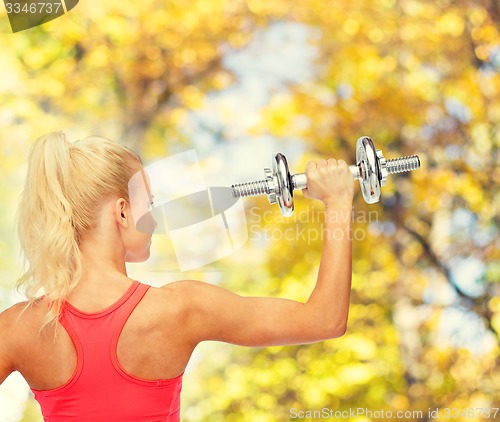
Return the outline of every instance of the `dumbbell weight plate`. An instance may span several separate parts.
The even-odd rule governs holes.
[[[380,198],[380,188],[381,172],[374,145],[372,141],[369,137],[362,137],[358,139],[356,146],[356,160],[360,169],[360,184],[363,196],[366,202],[370,204],[378,202]]]
[[[279,153],[273,157],[273,171],[276,178],[277,188],[276,196],[282,215],[287,217],[292,215],[294,211],[293,192],[294,187],[292,181],[292,177],[289,170],[286,158],[283,154]]]

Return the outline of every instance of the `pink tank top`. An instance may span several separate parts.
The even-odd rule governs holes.
[[[116,354],[116,348],[121,331],[129,316],[146,293],[150,286],[134,281],[125,294],[111,306],[97,313],[84,313],[65,301],[59,320],[74,342],[77,353],[77,367],[71,379],[61,387],[49,390],[39,390],[31,389],[40,405],[45,422],[178,422],[180,417],[180,396],[183,374],[171,379],[161,380],[143,380],[126,373],[119,363]]]

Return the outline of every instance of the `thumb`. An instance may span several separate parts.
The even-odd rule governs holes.
[[[302,189],[303,196],[306,198],[311,198],[311,197],[307,188],[303,188],[305,189]]]

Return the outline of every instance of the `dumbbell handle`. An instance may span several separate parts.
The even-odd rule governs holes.
[[[292,175],[292,179],[293,189],[295,190],[299,190],[307,188],[307,177],[305,173],[298,173],[294,175]],[[356,180],[360,179],[360,175],[358,166],[354,165],[350,165],[349,168],[355,180]]]
[[[388,174],[392,174],[412,171],[418,169],[420,166],[420,161],[418,155],[416,155],[387,160],[386,163],[386,169]],[[305,173],[298,173],[292,176],[292,181],[294,190],[299,190],[307,188],[307,177]],[[362,177],[360,173],[360,166],[356,165],[350,165],[349,169],[355,180],[362,180]]]

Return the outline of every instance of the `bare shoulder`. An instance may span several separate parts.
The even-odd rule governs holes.
[[[186,315],[197,306],[200,302],[208,300],[215,290],[221,289],[206,282],[186,279],[172,282],[163,286],[158,289],[161,293],[164,299],[176,305],[179,311]]]
[[[27,301],[22,301],[24,302],[19,302],[14,304],[0,313],[0,329],[3,332],[13,326],[16,321],[18,321],[25,312],[28,312],[31,307]]]
[[[187,279],[173,282],[165,285],[159,288],[163,294],[171,298],[175,298],[179,305],[186,306],[200,298],[206,298],[212,294],[217,290],[221,290],[221,288],[205,282]]]
[[[26,301],[14,304],[0,313],[0,335],[2,339],[0,347],[0,352],[3,356],[10,355],[17,341],[25,330],[24,324],[22,323],[22,319],[28,318],[31,320],[33,319],[25,314],[29,311],[28,302]]]
[[[13,339],[12,331],[13,322],[17,318],[19,305],[17,304],[5,310],[0,313],[0,336],[2,340],[0,343],[0,383],[1,385],[8,375],[14,371],[14,365],[13,358],[14,354]]]
[[[191,280],[179,280],[164,285],[156,289],[160,297],[164,300],[174,303],[178,306],[184,308],[187,303],[189,302],[189,298],[198,290],[200,284],[204,284],[202,282]]]
[[[160,287],[159,289],[165,292],[169,292],[173,294],[179,294],[182,296],[185,294],[194,292],[200,289],[203,289],[204,286],[209,286],[208,283],[203,282],[189,279],[180,280],[169,283]]]
[[[188,280],[184,280],[182,281],[177,281],[158,287],[152,286],[141,302],[140,306],[144,309],[148,311],[147,313],[156,317],[181,318],[185,315],[190,299],[194,293],[193,292],[193,285],[200,282],[196,282]]]
[[[16,333],[16,339],[20,333],[40,321],[40,318],[43,317],[42,308],[40,301],[36,301],[30,304],[28,301],[23,301],[14,304],[0,313],[0,331],[3,335],[8,336],[12,332]]]

